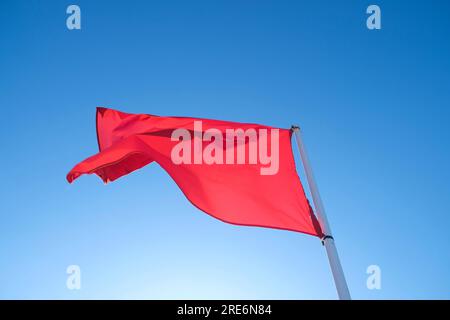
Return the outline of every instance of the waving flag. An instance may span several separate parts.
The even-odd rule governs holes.
[[[258,125],[205,119],[181,117],[164,117],[142,114],[130,114],[104,108],[97,108],[96,122],[98,143],[100,152],[77,164],[67,175],[67,179],[70,183],[83,174],[96,174],[106,183],[110,182],[154,162],[158,163],[173,179],[190,202],[201,210],[222,221],[238,225],[266,227],[295,231],[322,237],[322,232],[308,201],[296,171],[291,144],[291,130]]]

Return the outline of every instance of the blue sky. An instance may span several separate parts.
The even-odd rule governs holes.
[[[0,179],[0,298],[80,299],[103,298],[160,298],[335,299],[336,294],[324,249],[315,237],[286,231],[234,226],[217,221],[193,207],[165,172],[155,163],[106,186],[95,176],[86,176],[69,186],[64,177],[74,164],[97,151],[94,119],[96,106],[105,106],[129,112],[212,118],[287,127],[296,122],[303,128],[304,137],[353,297],[361,299],[409,299],[450,298],[450,199],[449,103],[450,99],[450,5],[448,1],[183,1],[75,1],[81,7],[82,29],[69,31],[66,27],[68,1],[33,1],[0,1],[0,105],[3,123],[0,129],[2,153]],[[371,31],[366,28],[366,7],[378,3],[382,13],[382,30]],[[66,267],[73,264],[81,266],[81,290],[66,289]],[[382,271],[382,290],[368,290],[366,268],[375,263]]]

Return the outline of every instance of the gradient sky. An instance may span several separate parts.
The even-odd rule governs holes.
[[[0,1],[0,107],[2,112],[0,191],[0,298],[78,299],[83,298],[335,299],[336,294],[325,251],[317,238],[293,232],[230,225],[220,222],[192,206],[168,175],[155,163],[105,186],[96,176],[86,176],[69,186],[64,175],[79,161],[97,152],[94,118],[96,106],[106,106],[128,112],[211,118],[287,127],[294,123],[301,126],[353,299],[407,299],[450,298],[450,168],[450,58],[450,1],[437,1],[36,1]],[[82,30],[69,31],[66,27],[66,7],[74,2],[81,7]],[[371,31],[366,28],[367,5],[378,4],[382,12],[382,30]],[[81,290],[66,289],[66,267],[73,264],[81,266]],[[382,271],[382,290],[368,290],[366,268],[375,263]]]

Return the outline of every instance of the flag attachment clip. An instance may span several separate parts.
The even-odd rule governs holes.
[[[326,239],[330,239],[334,240],[334,238],[330,235],[324,235],[321,239],[322,245],[325,245],[325,241]]]

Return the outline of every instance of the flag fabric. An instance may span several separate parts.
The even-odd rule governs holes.
[[[306,197],[296,170],[291,143],[291,130],[260,125],[186,117],[165,117],[143,114],[131,114],[105,108],[97,108],[96,123],[99,152],[79,163],[68,173],[67,179],[70,184],[82,174],[96,174],[106,183],[110,182],[154,162],[160,165],[172,178],[192,204],[201,210],[218,219],[231,224],[272,228],[295,231],[321,237],[323,236],[320,226]]]

